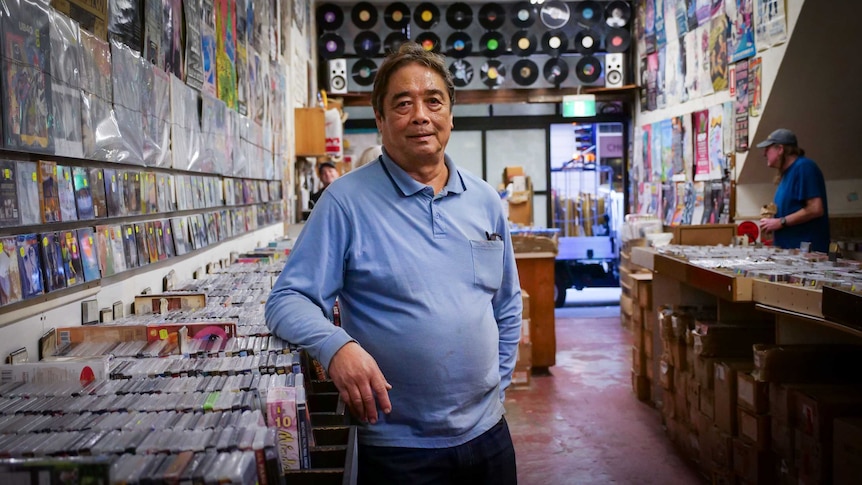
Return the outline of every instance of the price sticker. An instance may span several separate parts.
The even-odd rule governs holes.
[[[160,329],[159,332],[159,336],[160,340],[164,340],[168,339],[169,335],[169,331],[168,333],[167,329]]]

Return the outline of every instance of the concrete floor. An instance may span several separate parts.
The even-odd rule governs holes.
[[[566,306],[556,310],[556,334],[557,344],[556,365],[550,368],[550,375],[532,377],[529,387],[509,390],[506,401],[507,417],[516,450],[519,481],[520,485],[621,484],[698,484],[708,483],[675,450],[662,428],[659,413],[650,406],[637,400],[631,388],[631,354],[630,333],[621,327],[619,315],[619,289],[588,289],[581,292],[569,289]]]

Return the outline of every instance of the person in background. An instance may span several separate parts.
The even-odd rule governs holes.
[[[363,151],[360,157],[354,165],[352,169],[355,169],[365,165],[379,158],[382,153],[382,145],[373,145]]]
[[[358,477],[359,484],[514,484],[517,480],[514,448],[504,416],[505,389],[510,385],[520,335],[522,304],[520,286],[508,224],[495,190],[483,180],[458,168],[445,151],[453,125],[454,84],[442,58],[409,41],[381,64],[375,82],[371,99],[384,150],[379,162],[343,175],[323,193],[298,239],[265,307],[267,327],[276,335],[305,349],[324,366],[357,423],[359,432]],[[339,304],[341,328],[330,323],[336,298]]]
[[[760,229],[772,232],[775,246],[790,249],[799,248],[802,242],[810,242],[812,251],[827,252],[830,241],[830,230],[827,197],[824,178],[821,171],[814,161],[806,157],[803,149],[799,148],[796,135],[788,129],[777,129],[770,134],[766,140],[757,144],[757,148],[762,148],[769,167],[779,170],[779,180],[774,199],[777,211],[773,217],[760,219]]]
[[[317,203],[326,188],[341,175],[334,163],[326,161],[319,164],[317,168],[318,176],[321,183],[321,188],[310,196],[309,208],[313,208]]]

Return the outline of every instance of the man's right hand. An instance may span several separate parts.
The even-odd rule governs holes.
[[[353,415],[362,422],[376,423],[378,418],[377,404],[386,415],[391,411],[391,405],[388,394],[391,386],[386,380],[373,357],[368,353],[356,342],[348,342],[336,352],[330,362],[328,373],[339,391],[340,397],[347,405]]]

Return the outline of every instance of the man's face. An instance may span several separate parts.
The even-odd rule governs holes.
[[[320,179],[324,187],[330,185],[334,180],[338,178],[339,174],[336,168],[327,166],[322,168],[320,176]]]
[[[383,113],[375,113],[377,126],[388,154],[396,161],[403,164],[418,165],[441,163],[453,126],[453,115],[451,111],[451,104],[445,83],[441,75],[426,67],[413,63],[402,67],[391,76],[382,105]]]
[[[770,168],[780,168],[782,164],[783,146],[778,144],[774,144],[764,148],[764,155]]]

